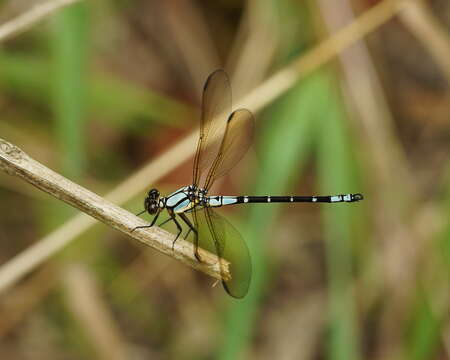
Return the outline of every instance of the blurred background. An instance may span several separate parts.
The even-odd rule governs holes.
[[[27,30],[0,41],[0,137],[19,146],[38,161],[96,193],[104,196],[139,171],[148,171],[147,181],[127,186],[113,200],[135,214],[142,210],[146,190],[155,186],[165,195],[190,182],[194,147],[169,158],[168,152],[198,128],[201,91],[206,77],[217,68],[225,68],[232,80],[234,103],[249,108],[256,116],[255,144],[236,168],[212,192],[230,195],[325,195],[362,192],[366,200],[351,204],[266,204],[219,209],[245,237],[253,261],[253,281],[245,300],[232,300],[214,280],[101,224],[89,226],[78,237],[63,229],[58,236],[71,243],[0,293],[0,359],[450,359],[450,177],[449,168],[450,132],[450,4],[448,0],[410,1],[399,11],[394,0],[329,0],[111,1],[80,2],[55,12]],[[0,171],[0,277],[11,260],[65,225],[78,211],[23,182]],[[0,2],[0,25],[29,11],[43,1],[7,0]],[[344,30],[353,40],[345,45],[327,40],[357,20],[359,25]]]

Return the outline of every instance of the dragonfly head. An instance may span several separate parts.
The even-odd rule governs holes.
[[[158,212],[159,208],[159,198],[160,194],[158,190],[156,189],[151,189],[148,193],[147,197],[145,199],[144,206],[148,213],[152,215],[156,214]]]

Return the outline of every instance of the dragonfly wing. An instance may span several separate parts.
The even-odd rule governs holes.
[[[204,88],[200,129],[200,136],[194,161],[193,176],[193,182],[198,188],[206,169],[209,169],[205,181],[204,188],[209,189],[215,180],[226,173],[240,160],[247,150],[252,140],[253,130],[253,116],[248,110],[242,109],[235,111],[228,117],[231,110],[231,89],[228,75],[222,70],[217,70],[209,76]],[[194,236],[195,252],[200,247],[213,253],[229,262],[230,266],[231,280],[225,281],[225,271],[221,268],[222,282],[226,291],[233,297],[242,298],[247,294],[251,277],[251,262],[248,249],[241,235],[228,221],[217,214],[209,207],[198,209],[194,207],[191,212],[194,224],[199,236]]]
[[[229,78],[225,71],[221,70],[217,70],[208,77],[204,87],[202,99],[202,110],[200,128],[200,135],[194,160],[193,177],[193,184],[199,185],[202,173],[211,166],[218,153],[226,126],[227,122],[227,118],[231,111],[231,88]]]
[[[208,173],[205,185],[205,189],[210,189],[215,180],[226,174],[230,169],[234,167],[245,154],[252,142],[254,130],[254,119],[252,113],[246,109],[238,109],[231,114],[228,119],[223,137],[217,156]]]
[[[229,222],[210,208],[206,208],[202,211],[195,212],[198,219],[198,232],[199,246],[215,254],[220,258],[230,262],[230,268],[231,280],[226,281],[222,280],[223,285],[228,294],[236,298],[243,298],[247,293],[250,285],[252,268],[249,251],[245,242],[238,230]],[[226,277],[223,269],[221,269],[223,279]]]

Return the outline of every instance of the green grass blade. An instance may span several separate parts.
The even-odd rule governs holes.
[[[53,38],[54,62],[53,83],[53,92],[56,132],[61,152],[62,166],[65,173],[73,177],[77,177],[81,175],[86,165],[85,142],[85,127],[87,83],[87,13],[86,4],[80,3],[62,10],[54,18]]]
[[[329,318],[330,324],[328,357],[334,360],[350,360],[358,358],[358,338],[357,334],[355,300],[352,291],[352,225],[359,222],[358,214],[361,210],[360,204],[344,204],[323,205],[323,212],[326,241],[329,302]],[[322,110],[320,131],[317,135],[318,143],[318,163],[320,192],[326,194],[341,194],[361,191],[356,185],[355,176],[355,165],[351,155],[352,149],[352,140],[346,127],[345,116],[336,88],[332,85],[332,77],[323,76],[321,96]]]
[[[419,303],[415,312],[411,326],[409,340],[409,345],[406,349],[407,357],[412,360],[425,360],[434,358],[438,349],[441,331],[441,321],[434,313],[427,299],[427,294],[419,294],[418,297]]]

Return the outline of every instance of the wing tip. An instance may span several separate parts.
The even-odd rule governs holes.
[[[214,77],[218,76],[218,74],[219,74],[225,78],[228,83],[230,83],[229,77],[226,71],[222,68],[218,68],[209,74],[206,81],[205,82],[204,86],[204,90],[206,89]]]
[[[245,108],[239,108],[235,110],[229,115],[227,122],[229,122],[234,118],[237,113],[246,112],[250,117],[253,123],[254,121],[254,116],[252,112],[249,109]]]
[[[245,290],[239,293],[235,292],[232,292],[231,290],[226,283],[227,282],[222,280],[222,284],[224,288],[228,295],[229,295],[235,299],[242,299],[247,295],[249,288],[245,289]]]

